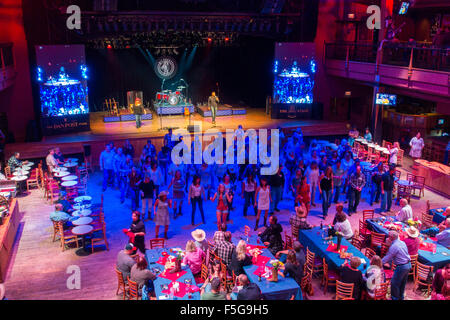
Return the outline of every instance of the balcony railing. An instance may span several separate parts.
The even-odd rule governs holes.
[[[332,59],[350,61],[374,63],[380,60],[382,64],[416,68],[450,72],[450,49],[443,49],[420,46],[411,46],[406,43],[391,43],[387,42],[382,45],[382,50],[378,50],[378,45],[359,43],[327,43],[325,49],[325,55],[327,59]],[[377,53],[379,55],[377,61]]]

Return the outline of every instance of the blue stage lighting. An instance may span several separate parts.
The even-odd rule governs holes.
[[[80,66],[82,78],[84,79],[88,79],[87,72],[87,66],[83,65]]]
[[[311,71],[313,74],[316,73],[316,64],[314,60],[311,60],[310,63]]]

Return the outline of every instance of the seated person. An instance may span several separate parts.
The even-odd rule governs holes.
[[[409,255],[414,255],[418,254],[419,247],[420,245],[419,232],[415,227],[411,226],[405,230],[407,237],[403,240],[407,246]]]
[[[201,249],[206,253],[208,252],[208,243],[206,239],[206,235],[205,231],[200,229],[197,229],[193,231],[192,230],[191,235],[193,238],[197,247]]]
[[[370,261],[370,265],[367,270],[363,278],[366,283],[367,294],[373,298],[375,293],[375,289],[382,283],[386,282],[386,278],[381,259],[378,255],[374,255]]]
[[[248,278],[245,274],[241,274],[237,279],[240,286],[242,286],[242,289],[240,289],[237,295],[237,300],[261,300],[262,296],[260,288],[255,283],[251,283]]]
[[[305,254],[303,250],[302,251],[302,246],[299,241],[294,241],[293,243],[293,247],[296,257],[297,260],[301,268],[301,277],[303,277],[303,267],[305,263]],[[286,260],[289,250],[283,250],[276,253],[275,257],[284,263]]]
[[[299,205],[295,207],[295,214],[291,215],[289,222],[294,234],[294,231],[296,231],[295,233],[298,234],[298,230],[303,229],[310,229],[313,227],[312,226],[308,224],[306,219],[307,215],[307,211],[304,203],[299,203]]]
[[[224,234],[224,240],[220,241],[221,240],[217,241],[216,240],[215,251],[220,259],[221,258],[226,265],[229,266],[231,262],[232,254],[233,251],[235,247],[233,243],[231,241],[232,235],[230,231],[226,231]]]
[[[62,205],[63,209],[63,211],[71,214],[71,213],[75,211],[70,203],[66,198],[66,193],[65,191],[61,191],[60,194],[59,199],[57,203]]]
[[[353,283],[354,285],[353,293],[353,297],[356,301],[361,299],[361,293],[364,287],[366,286],[363,278],[362,273],[358,268],[360,266],[361,262],[360,258],[354,256],[350,258],[350,266],[346,262],[339,268],[340,274],[340,281],[347,283]]]
[[[447,217],[445,221],[445,229],[436,235],[437,243],[442,245],[445,247],[450,248],[450,217]]]
[[[224,222],[221,226],[221,230],[216,231],[214,234],[213,239],[213,243],[216,244],[217,244],[217,242],[225,240],[224,239],[224,235],[227,230],[227,226]]]
[[[56,162],[60,165],[64,164],[64,157],[61,152],[59,147],[57,147],[53,150],[55,150],[53,157],[55,158]]]
[[[353,236],[353,232],[352,227],[345,213],[341,211],[341,212],[336,213],[336,222],[334,225],[334,229],[342,234],[345,239],[350,240]]]
[[[269,226],[262,232],[258,234],[261,238],[261,239],[268,248],[270,252],[274,255],[278,252],[282,250],[283,246],[283,243],[281,234],[283,230],[281,225],[279,224],[275,215],[271,215],[269,219]]]
[[[413,218],[413,214],[411,206],[409,205],[407,200],[403,198],[400,201],[401,210],[397,213],[396,217],[395,217],[397,221],[403,222],[407,222],[408,220]]]
[[[200,274],[203,261],[206,255],[205,255],[204,251],[200,248],[198,248],[193,240],[189,240],[186,245],[185,256],[183,259],[182,264],[184,265],[188,265],[190,268],[193,274],[196,275]]]
[[[154,288],[153,281],[157,277],[147,268],[148,266],[147,262],[145,258],[137,255],[136,263],[132,265],[130,273],[130,279],[135,282],[136,282],[140,290],[142,290],[145,284],[146,291],[147,289],[147,293],[154,293]]]
[[[119,251],[118,255],[117,256],[116,266],[117,268],[122,274],[125,282],[127,282],[127,277],[130,277],[132,267],[133,267],[136,262],[134,258],[134,246],[130,243],[125,246],[124,250]]]
[[[235,274],[237,276],[241,274],[244,274],[244,269],[242,267],[247,266],[252,264],[252,258],[248,255],[247,254],[247,245],[245,241],[244,240],[240,240],[238,244],[234,249],[232,253],[231,263],[230,268]]]
[[[63,206],[59,203],[55,205],[55,211],[50,214],[50,220],[54,221],[55,222],[63,222],[64,224],[64,229],[66,229],[72,225],[71,221],[76,220],[79,218],[77,217],[73,217],[69,214],[63,211]]]
[[[287,253],[286,263],[284,266],[283,276],[292,278],[296,281],[299,286],[301,285],[301,280],[303,276],[303,266],[298,262],[296,254],[293,250],[289,250],[288,255]]]
[[[17,168],[22,166],[22,164],[25,164],[29,162],[27,161],[25,161],[23,162],[19,160],[20,158],[20,154],[19,152],[15,152],[13,156],[12,155],[8,161],[8,166],[10,167],[11,173]]]
[[[450,263],[447,263],[442,269],[438,269],[435,274],[433,279],[432,290],[431,296],[433,300],[439,300],[446,295],[448,296],[450,292],[450,286],[445,284],[450,281]]]
[[[221,281],[220,279],[216,277],[215,279],[214,277],[210,283],[211,288],[209,292],[205,292],[204,288],[202,286],[201,291],[201,300],[227,300],[227,297],[225,293],[221,293],[220,290]],[[206,280],[209,282],[209,279]]]

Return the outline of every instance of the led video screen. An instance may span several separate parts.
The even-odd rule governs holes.
[[[396,105],[397,95],[389,94],[384,94],[378,93],[376,96],[376,104],[383,105],[393,106]]]

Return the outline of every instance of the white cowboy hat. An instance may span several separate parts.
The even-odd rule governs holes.
[[[163,196],[163,195],[167,196],[168,194],[168,192],[163,190],[163,191],[160,192],[158,196],[159,197]]]
[[[418,229],[412,226],[406,229],[406,233],[407,233],[409,237],[413,238],[417,238],[419,235],[419,233]]]
[[[197,229],[193,231],[192,230],[191,234],[194,240],[200,242],[204,240],[205,240],[206,236],[205,230]]]

